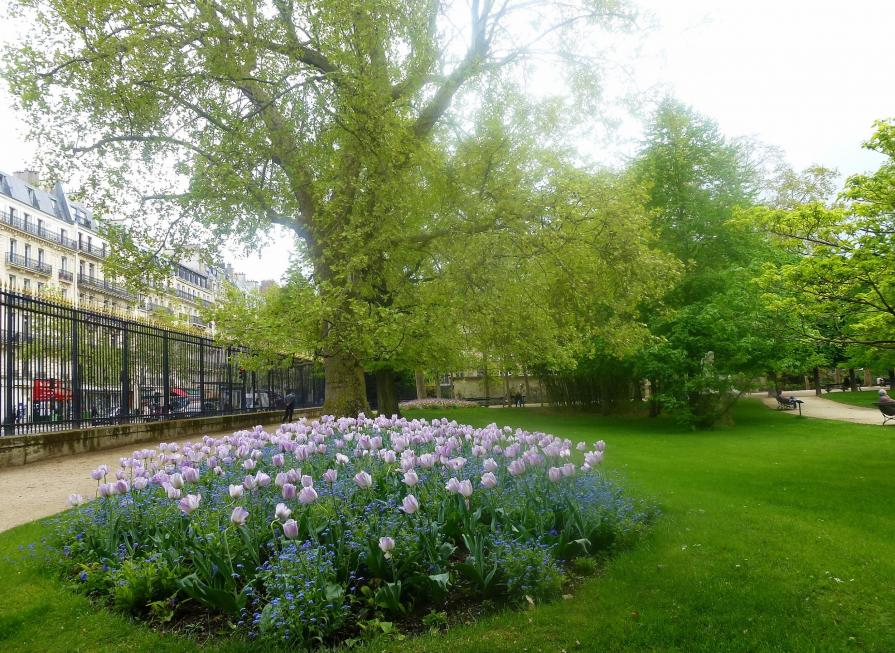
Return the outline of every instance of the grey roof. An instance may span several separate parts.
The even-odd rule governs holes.
[[[24,181],[13,175],[0,171],[0,194],[7,196],[55,218],[73,224],[75,223],[75,211],[81,211],[92,223],[93,219],[91,211],[78,202],[71,202],[66,195],[61,183],[57,182],[51,192],[31,186]]]

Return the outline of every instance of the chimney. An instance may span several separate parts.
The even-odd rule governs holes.
[[[18,171],[14,173],[14,176],[23,181],[27,184],[35,188],[40,188],[40,178],[37,171],[28,169],[29,170]]]

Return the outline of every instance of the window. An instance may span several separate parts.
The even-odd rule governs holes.
[[[89,276],[92,280],[93,279],[95,275],[95,266],[92,262],[89,265]]]
[[[44,223],[43,219],[38,218],[37,222],[37,226],[38,234],[45,237]]]
[[[14,239],[10,239],[10,247],[9,251],[12,256],[15,256],[17,251],[17,241]]]
[[[14,220],[17,216],[17,209],[13,207],[10,207],[9,211],[10,217]]]
[[[62,255],[61,260],[61,270],[63,271],[67,271],[67,257]]]
[[[37,284],[37,291],[38,293],[42,293],[44,288],[45,283],[39,282]]]
[[[14,275],[9,275],[9,283],[10,287],[14,289],[16,286],[16,276]]]
[[[61,235],[60,241],[64,244],[67,238],[67,232],[65,229],[61,229],[60,232],[60,237]]]
[[[80,268],[79,266],[80,275],[83,276],[85,275],[85,262],[80,260],[79,264]]]
[[[44,261],[44,251],[41,247],[38,250],[38,263],[43,263]]]
[[[30,216],[28,213],[24,213],[23,216],[23,222],[25,230],[27,231],[30,225]]]
[[[82,248],[83,242],[83,234],[79,232],[78,235],[78,244],[79,248]]]
[[[61,291],[61,295],[63,299],[63,300],[67,300],[67,294],[68,290],[65,288],[64,287]]]
[[[25,291],[30,291],[30,279],[24,277],[23,282],[23,287]]]
[[[27,243],[24,247],[24,255],[26,264],[30,261],[31,249],[31,245]]]

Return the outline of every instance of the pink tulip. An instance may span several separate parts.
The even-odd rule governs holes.
[[[481,478],[481,484],[484,488],[489,489],[496,487],[498,483],[497,479],[493,472],[488,471],[484,473]]]
[[[402,509],[407,515],[413,514],[418,511],[420,506],[418,501],[412,494],[405,497],[402,502]]]
[[[189,515],[198,508],[201,501],[201,495],[195,495],[189,494],[179,501],[179,507],[185,514]]]
[[[343,465],[348,463],[350,459],[345,455],[340,453],[337,453],[335,458],[337,463]]]
[[[313,479],[314,478],[309,475],[303,475],[301,478],[301,485],[304,487],[312,487],[313,485]]]
[[[232,512],[230,520],[238,526],[243,526],[245,523],[249,515],[248,511],[244,508],[238,505]]]
[[[459,483],[458,491],[463,497],[467,499],[471,497],[473,493],[473,488],[470,479],[465,479]]]
[[[525,463],[522,459],[516,459],[511,462],[507,469],[512,476],[518,476],[524,473],[526,468]]]
[[[355,475],[353,480],[359,487],[363,489],[370,488],[372,485],[372,478],[370,474],[365,471],[362,471]]]
[[[250,475],[246,475],[243,481],[243,485],[246,490],[253,490],[256,486],[256,480],[254,476]]]
[[[116,495],[117,494],[126,494],[129,490],[129,486],[126,480],[118,480],[114,485]]]
[[[277,520],[281,522],[285,522],[290,516],[292,512],[284,503],[277,503],[275,510],[275,515]]]
[[[324,480],[331,484],[335,483],[338,475],[337,470],[333,469],[328,469],[323,475]]]
[[[279,468],[283,467],[285,463],[285,459],[283,454],[277,454],[272,457],[272,463],[274,466]]]
[[[76,507],[84,503],[84,498],[79,494],[70,494],[68,498],[68,505],[71,507]]]
[[[246,471],[250,471],[254,469],[255,469],[256,465],[255,461],[251,459],[247,459],[243,462],[243,466]]]
[[[554,467],[550,467],[548,470],[548,477],[551,482],[558,482],[562,477],[562,472],[560,468]]]
[[[297,490],[296,486],[290,483],[285,483],[282,488],[282,494],[283,498],[288,500],[295,499],[297,495]]]
[[[388,560],[391,556],[391,552],[395,547],[395,540],[388,536],[379,538],[379,547],[385,555],[384,557]]]
[[[200,474],[198,469],[190,467],[183,469],[182,475],[184,481],[192,483],[199,481]]]
[[[602,440],[598,440],[595,445],[595,449],[599,452],[603,452],[605,449],[606,445],[604,441]]]
[[[418,475],[413,470],[406,472],[403,477],[403,481],[408,487],[412,487],[416,486],[419,481]]]
[[[181,490],[168,483],[163,486],[166,492],[168,498],[173,500],[181,498]]]
[[[255,481],[258,487],[265,487],[269,485],[271,481],[271,477],[265,473],[259,470],[255,477]]]
[[[451,477],[446,484],[445,487],[446,490],[451,493],[460,493],[460,483],[458,479],[454,477]]]
[[[497,462],[492,458],[487,458],[483,463],[483,468],[485,472],[493,472],[497,470],[498,466]]]
[[[133,488],[136,490],[144,490],[147,486],[149,482],[148,478],[142,477],[136,477],[133,482]]]
[[[171,485],[175,488],[180,489],[184,486],[184,480],[183,476],[179,473],[175,473],[170,476],[169,481]]]
[[[243,494],[245,489],[243,485],[229,485],[229,494],[231,498],[235,499],[240,498]]]
[[[283,525],[283,530],[284,536],[288,539],[294,539],[298,537],[299,531],[297,522],[293,519],[288,519]]]
[[[291,469],[286,472],[286,478],[287,482],[294,484],[298,483],[299,479],[301,478],[301,474],[300,470]]]
[[[308,505],[316,501],[318,497],[316,490],[310,486],[306,486],[299,492],[298,499],[300,503],[304,505]]]

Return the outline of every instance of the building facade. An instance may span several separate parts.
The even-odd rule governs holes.
[[[0,250],[3,254],[0,264],[0,283],[16,291],[57,297],[85,309],[112,311],[139,318],[151,318],[189,325],[201,331],[212,332],[213,326],[203,316],[203,311],[223,299],[230,284],[245,292],[257,290],[258,284],[235,272],[230,265],[215,267],[203,263],[198,255],[187,256],[175,264],[173,274],[166,280],[139,294],[132,293],[121,281],[105,275],[103,264],[111,252],[109,244],[99,235],[96,219],[87,207],[68,198],[61,184],[57,182],[50,191],[43,189],[35,173],[27,171],[13,174],[0,172]]]

